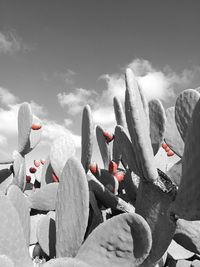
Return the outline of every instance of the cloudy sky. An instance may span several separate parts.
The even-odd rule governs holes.
[[[156,97],[162,100],[165,107],[172,106],[179,92],[187,88],[195,88],[200,86],[200,0],[170,0],[166,1],[154,0],[149,1],[143,0],[42,0],[0,0],[0,149],[11,151],[17,147],[17,113],[20,103],[27,101],[31,104],[35,114],[43,120],[43,135],[41,144],[31,157],[47,156],[49,145],[54,138],[68,129],[73,134],[77,147],[80,147],[81,113],[85,104],[89,103],[92,109],[95,123],[109,130],[113,130],[114,124],[114,116],[112,106],[113,95],[117,95],[123,102],[124,94],[124,73],[126,66],[132,68],[145,92],[148,99]]]

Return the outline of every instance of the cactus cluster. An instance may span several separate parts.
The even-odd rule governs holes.
[[[40,141],[42,126],[42,122],[32,114],[31,108],[28,103],[21,104],[18,114],[18,149],[11,155],[0,152],[0,164],[7,164],[8,168],[0,169],[0,266],[17,267],[31,267],[35,266],[54,267],[71,267],[75,266],[96,267],[125,266],[129,267],[200,266],[200,184],[199,179],[200,167],[199,163],[200,153],[200,93],[194,90],[185,90],[178,96],[175,106],[165,110],[162,104],[157,98],[148,102],[132,71],[127,68],[125,76],[126,91],[124,105],[115,96],[113,103],[116,120],[116,125],[114,133],[107,132],[100,125],[94,126],[90,105],[85,106],[83,110],[81,136],[82,134],[81,159],[75,158],[76,149],[70,132],[63,136],[58,136],[51,145],[49,156],[44,160],[34,160],[34,165],[29,169],[30,175],[26,175],[25,156],[33,150]],[[93,143],[95,134],[103,162],[103,168],[93,161]],[[167,168],[169,161],[172,166]]]

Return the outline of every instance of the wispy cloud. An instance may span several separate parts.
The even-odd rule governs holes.
[[[4,54],[8,53],[12,53],[11,54],[19,51],[28,52],[33,50],[34,49],[35,49],[36,44],[29,45],[29,44],[24,43],[20,37],[14,31],[10,31],[5,33],[1,32],[0,33],[0,53],[4,53]]]
[[[73,84],[74,80],[73,80],[75,73],[75,72],[70,69],[66,69],[68,70],[65,72],[56,72],[55,71],[54,76],[61,78],[66,84]]]
[[[2,87],[0,87],[0,102],[5,105],[11,105],[17,103],[18,99],[16,96],[6,89]]]
[[[20,103],[18,98],[12,94],[9,90],[4,88],[0,88],[0,103],[3,103],[5,107],[0,109],[0,147],[5,146],[8,142],[9,138],[17,137],[17,117],[19,108],[21,104]],[[30,103],[33,113],[41,119],[42,119],[43,127],[41,143],[40,145],[45,146],[50,146],[53,139],[57,138],[58,136],[63,135],[70,132],[75,143],[76,147],[80,147],[81,137],[73,133],[66,128],[73,122],[69,119],[65,119],[62,124],[48,118],[48,114],[44,107],[38,104],[33,101]]]
[[[94,102],[94,99],[96,96],[97,95],[95,91],[83,89],[84,88],[77,88],[72,92],[68,93],[68,94],[64,92],[63,93],[59,93],[57,96],[59,104],[63,107],[66,107],[70,115],[75,115],[81,112],[83,108],[86,104],[91,104],[91,106]]]

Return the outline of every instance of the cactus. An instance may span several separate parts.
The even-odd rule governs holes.
[[[27,248],[29,246],[30,240],[30,221],[29,208],[28,203],[24,195],[17,185],[12,185],[8,188],[7,195],[8,199],[12,202],[12,204],[15,208],[18,213],[19,217],[23,230],[26,241]]]
[[[189,89],[188,90],[184,90],[178,97],[176,101],[175,108],[175,118],[176,124],[183,141],[185,141],[187,133],[188,126],[190,123],[192,117],[193,111],[197,103],[200,98],[200,94],[195,90]]]
[[[153,147],[154,155],[157,153],[160,147],[162,142],[163,142],[165,129],[166,125],[166,118],[165,111],[163,107],[161,102],[157,99],[153,99],[148,103],[149,107],[150,128],[150,135],[152,147]]]
[[[61,136],[54,140],[50,150],[50,162],[53,169],[55,173],[59,179],[61,178],[61,174],[64,167],[67,161],[71,156],[75,155],[75,145],[71,135],[70,132],[65,135]]]
[[[29,267],[33,266],[32,262],[28,254],[28,250],[26,246],[25,238],[21,224],[17,212],[13,206],[10,201],[6,196],[0,195],[0,218],[1,216],[0,225],[0,255],[5,255],[10,258],[13,262],[15,267]]]
[[[48,157],[45,162],[42,168],[41,179],[41,187],[45,186],[45,185],[53,182],[52,177],[52,175],[53,169],[50,162],[50,158]]]
[[[186,136],[184,152],[182,160],[182,177],[177,196],[175,201],[172,207],[172,211],[183,219],[190,220],[200,220],[200,204],[199,206],[200,200],[199,189],[200,184],[199,177],[199,162],[200,140],[199,136],[200,130],[200,115],[199,117],[200,109],[200,101],[198,101],[193,112],[192,120],[188,129],[187,138]]]
[[[10,258],[5,255],[0,255],[0,262],[2,267],[15,267],[14,264],[14,263]]]
[[[89,213],[89,193],[87,181],[85,173],[83,168],[75,157],[71,157],[67,162],[63,170],[61,182],[59,184],[56,205],[56,257],[67,257],[75,256],[83,241],[87,225]]]
[[[51,258],[54,258],[56,255],[55,244],[56,246],[56,231],[55,220],[55,216],[54,212],[49,212],[47,215],[42,217],[38,223],[36,233],[38,242],[45,254]]]
[[[84,168],[86,173],[87,173],[89,164],[91,163],[92,152],[93,148],[93,124],[90,106],[88,105],[86,105],[83,111],[82,118],[82,122],[81,137],[82,135],[81,144],[81,162]]]
[[[47,211],[51,210],[55,210],[56,200],[57,193],[58,189],[58,184],[56,183],[51,183],[49,184],[48,184],[39,189],[37,189],[28,196],[28,200],[30,204],[30,208],[40,210]]]
[[[125,115],[123,110],[122,105],[120,101],[117,97],[114,97],[113,99],[113,103],[115,115],[116,120],[117,124],[118,125],[122,125],[120,126],[124,127],[126,126]]]
[[[180,157],[182,157],[184,149],[184,143],[177,128],[175,120],[175,108],[173,107],[166,109],[166,115],[167,119],[165,135],[165,141],[170,148]]]
[[[149,227],[145,220],[140,216],[136,214],[121,214],[111,219],[100,225],[94,230],[81,247],[76,257],[78,259],[83,260],[87,263],[93,266],[99,267],[103,266],[107,267],[108,266],[139,266],[145,259],[148,255],[151,247],[151,232]]]
[[[104,130],[99,126],[96,126],[96,136],[98,144],[102,158],[104,164],[104,168],[107,169],[108,169],[109,161],[110,163],[111,157],[110,152],[109,145],[106,141],[104,136],[103,135]]]

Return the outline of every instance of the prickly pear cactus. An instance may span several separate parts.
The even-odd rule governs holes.
[[[21,154],[16,151],[15,150],[13,154],[14,162],[14,166],[13,164],[14,172],[13,184],[17,185],[23,192],[25,186],[26,172],[25,159]]]
[[[11,185],[8,189],[7,194],[7,196],[12,203],[12,204],[15,208],[19,216],[19,217],[23,230],[26,241],[27,248],[29,246],[30,240],[30,213],[28,203],[25,197],[25,196],[19,188],[19,187],[15,185]]]
[[[84,108],[82,116],[82,122],[81,137],[82,135],[81,144],[81,162],[87,174],[89,164],[91,163],[92,154],[93,146],[93,132],[94,130],[92,117],[91,110],[89,105],[86,105]]]
[[[50,162],[53,169],[55,173],[59,179],[61,178],[61,174],[64,167],[67,161],[70,157],[75,155],[75,145],[71,135],[70,132],[66,135],[61,136],[54,140],[50,150]]]
[[[75,256],[83,241],[87,226],[89,213],[89,192],[88,185],[85,173],[83,168],[80,163],[75,157],[71,157],[67,162],[63,170],[62,174],[62,178],[59,184],[57,196],[56,207],[56,257],[73,257]]]
[[[28,249],[26,245],[25,237],[24,234],[23,229],[21,225],[17,211],[15,209],[8,198],[6,196],[0,195],[0,218],[1,216],[0,225],[0,255],[5,255],[13,261],[15,267],[29,267],[33,266],[32,262],[29,256]]]
[[[118,98],[116,97],[113,98],[113,103],[115,115],[116,120],[117,124],[117,125],[121,125],[122,127],[126,127],[126,123],[124,111],[122,105],[122,104]]]
[[[107,267],[114,266],[139,266],[145,259],[148,255],[151,248],[151,232],[149,227],[145,220],[140,216],[136,214],[122,214],[112,218],[98,226],[91,234],[84,243],[79,250],[76,258],[84,261],[92,266],[100,267],[103,266]]]

